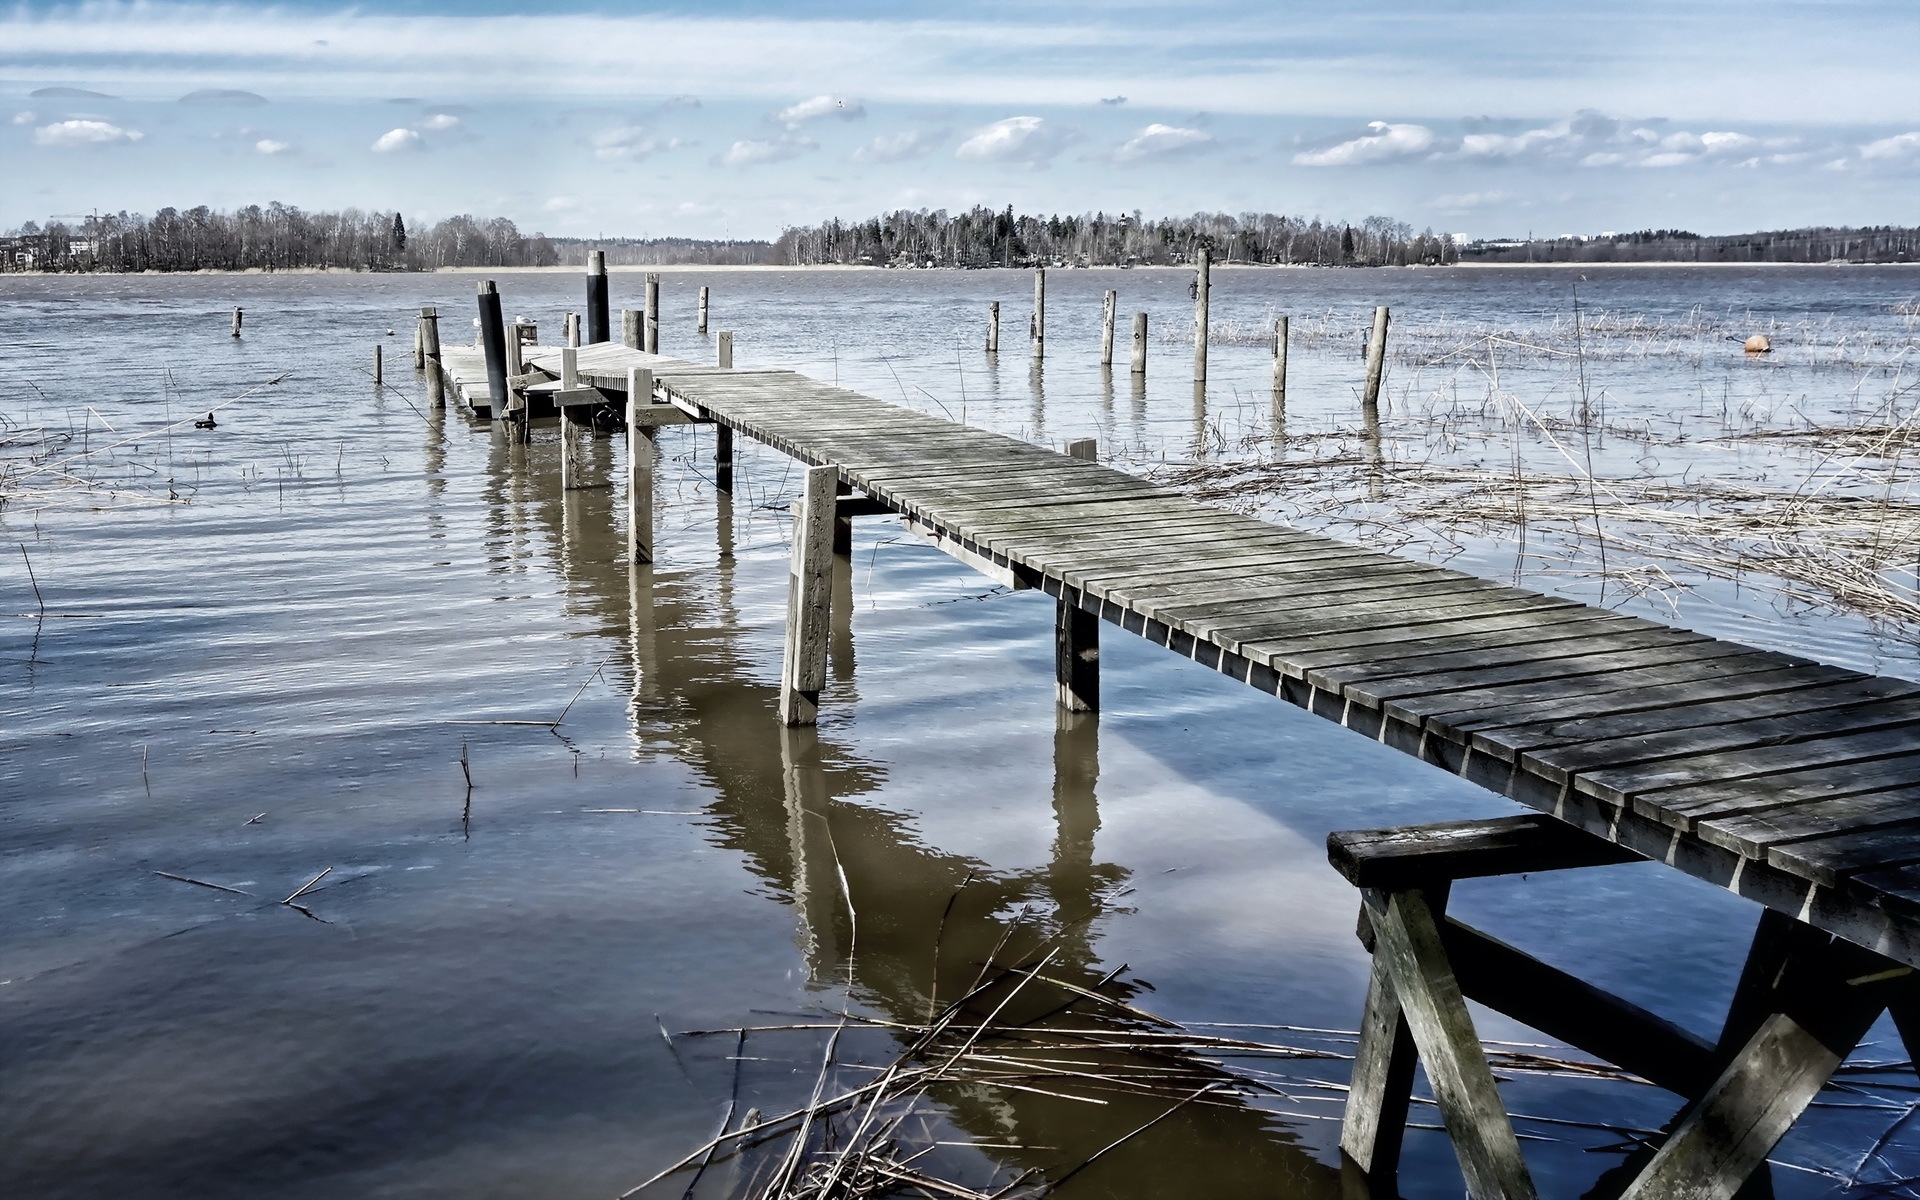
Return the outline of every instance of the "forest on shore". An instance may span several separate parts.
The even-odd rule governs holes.
[[[1542,239],[1465,239],[1373,215],[1355,224],[1268,213],[1205,213],[1148,219],[1140,214],[1025,215],[977,206],[964,212],[900,210],[858,221],[785,228],[774,241],[661,238],[582,239],[522,233],[512,220],[458,215],[410,231],[400,213],[356,210],[310,212],[278,202],[231,211],[163,208],[151,216],[121,212],[41,225],[30,221],[0,237],[0,271],[118,272],[225,270],[427,271],[445,267],[583,267],[591,250],[604,249],[609,265],[861,265],[924,268],[1171,265],[1191,262],[1203,246],[1217,263],[1362,267],[1483,263],[1723,262],[1908,262],[1920,254],[1920,229],[1899,227],[1821,228],[1716,236],[1668,229]]]

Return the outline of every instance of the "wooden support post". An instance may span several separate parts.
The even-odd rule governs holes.
[[[507,381],[507,339],[501,312],[501,300],[494,281],[486,280],[477,284],[480,331],[491,399],[490,418],[497,423],[506,419],[509,392]]]
[[[243,312],[241,308],[236,307],[232,312],[231,325],[231,338],[238,339],[242,336]]]
[[[837,559],[850,559],[852,551],[852,512],[848,505],[840,503],[840,498],[852,496],[852,485],[843,481],[836,484],[835,493],[836,499],[833,531],[832,554]]]
[[[581,325],[580,314],[570,312],[565,314],[564,328],[565,334],[563,346],[576,348],[581,345]]]
[[[648,273],[645,282],[645,309],[643,350],[648,353],[659,354],[660,298],[660,278],[658,273]]]
[[[1108,367],[1112,365],[1114,344],[1117,301],[1117,290],[1106,290],[1104,299],[1101,353],[1101,364]]]
[[[373,360],[373,381],[376,387],[383,385],[383,345],[377,342],[374,347]]]
[[[643,315],[639,310],[626,309],[622,311],[622,345],[629,349],[638,350],[642,349],[642,325]]]
[[[1286,404],[1286,382],[1289,341],[1289,316],[1282,315],[1276,318],[1273,352],[1273,407],[1276,415],[1284,416]]]
[[[997,300],[989,304],[989,316],[986,339],[986,352],[996,354],[999,348],[1000,328],[1000,304]]]
[[[1469,1196],[1476,1200],[1533,1200],[1536,1193],[1465,1001],[1447,961],[1433,907],[1421,888],[1389,893],[1370,888],[1362,894],[1377,938],[1375,956],[1385,961],[1386,974],[1430,1080],[1443,1121],[1456,1150]]]
[[[1378,401],[1383,379],[1386,344],[1389,321],[1389,309],[1384,305],[1375,309],[1372,329],[1367,348],[1366,380],[1362,400],[1364,417],[1368,428],[1377,429],[1379,418]]]
[[[819,694],[825,682],[830,634],[831,550],[838,469],[829,465],[807,468],[794,510],[789,599],[779,697],[779,720],[785,727],[817,724]]]
[[[1397,1173],[1411,1099],[1418,1053],[1384,957],[1374,955],[1339,1144],[1346,1162],[1364,1177],[1371,1195],[1381,1197],[1397,1196]],[[1427,904],[1437,919],[1443,915],[1450,885],[1443,880],[1426,887]]]
[[[436,408],[445,408],[445,387],[441,364],[441,351],[436,307],[428,306],[421,309],[421,321],[428,378],[428,389],[430,405]]]
[[[568,404],[561,403],[556,406],[558,414],[561,458],[561,487],[563,492],[573,490],[575,470],[573,438]],[[562,350],[562,375],[561,382],[563,392],[570,392],[578,388],[578,352],[576,348],[569,347]]]
[[[648,368],[630,368],[628,373],[627,424],[627,445],[629,461],[628,498],[628,558],[631,563],[649,563],[654,561],[654,536],[652,506],[653,492],[654,443],[651,436],[651,428],[642,425],[639,408],[651,403],[653,376]]]
[[[1131,373],[1136,376],[1144,377],[1147,369],[1147,347],[1148,321],[1146,312],[1136,312],[1133,318],[1131,344]]]
[[[426,364],[425,345],[424,320],[416,320],[413,349],[414,357],[414,367],[416,371],[424,370]]]
[[[1210,249],[1203,246],[1198,249],[1196,258],[1194,379],[1203,382],[1207,379],[1209,328],[1210,276]]]
[[[710,291],[708,285],[702,285],[698,290],[697,332],[703,335],[708,332]]]
[[[1034,271],[1034,294],[1031,327],[1032,357],[1037,360],[1044,359],[1045,327],[1045,267],[1036,267]]]
[[[1056,601],[1055,649],[1056,699],[1060,707],[1070,712],[1097,712],[1099,708],[1099,617],[1063,600]],[[1093,439],[1077,439],[1068,443],[1064,451],[1070,457],[1085,461],[1097,461],[1097,442]]]
[[[608,277],[606,271],[604,250],[590,251],[587,282],[585,343],[598,344],[610,341]]]
[[[734,486],[734,438],[732,428],[716,420],[715,425],[715,485],[718,492],[730,494]],[[717,336],[717,366],[730,370],[733,366],[733,335],[731,331],[720,331]]]

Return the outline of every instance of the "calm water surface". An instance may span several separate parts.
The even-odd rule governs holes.
[[[1324,862],[1328,829],[1507,813],[1507,803],[1128,637],[1109,636],[1100,720],[1063,726],[1051,700],[1051,600],[1001,592],[882,519],[859,522],[819,730],[783,731],[773,717],[787,571],[787,460],[750,446],[731,502],[707,485],[711,433],[674,428],[660,438],[659,563],[627,568],[618,485],[561,494],[552,430],[512,448],[456,411],[430,413],[408,357],[411,310],[438,303],[449,342],[461,339],[474,279],[445,275],[0,280],[7,421],[73,439],[56,458],[93,493],[19,499],[0,517],[0,1030],[0,1175],[12,1196],[614,1196],[709,1137],[731,1094],[733,1040],[679,1035],[839,1011],[915,1020],[934,985],[960,989],[996,945],[1064,927],[1056,969],[1086,985],[1122,967],[1135,1004],[1177,1020],[1352,1028],[1367,965],[1353,932],[1356,896]],[[1269,429],[1268,350],[1224,344],[1197,405],[1184,345],[1157,337],[1144,391],[1097,367],[1099,292],[1110,286],[1168,330],[1187,319],[1184,272],[1056,272],[1050,281],[1049,360],[1034,372],[1018,335],[1029,281],[1019,273],[668,273],[663,351],[704,360],[691,295],[705,282],[742,366],[775,365],[1040,441],[1092,436],[1131,465],[1231,452]],[[1757,915],[1752,906],[1652,865],[1461,885],[1456,913],[1710,1036]],[[1220,272],[1214,318],[1251,331],[1276,311],[1316,315],[1325,336],[1295,351],[1287,421],[1310,430],[1351,422],[1358,330],[1375,301],[1412,326],[1544,330],[1566,314],[1574,276],[1555,271]],[[1339,1093],[1326,1088],[1297,1102],[1183,1112],[1073,1179],[1070,1196],[1332,1196]],[[1920,274],[1892,269],[1606,272],[1581,283],[1583,302],[1614,311],[1845,323],[1897,342]],[[1785,395],[1838,414],[1895,385],[1893,371],[1825,365],[1785,348],[1775,364],[1596,357],[1623,411]],[[981,1151],[981,1168],[1072,1165],[1155,1114],[1156,1104],[1091,1106],[1011,1092],[949,1105],[954,1138],[1039,1148]],[[1667,618],[1869,669],[1912,673],[1913,648],[1895,629],[1729,591]],[[1657,1129],[1672,1105],[1652,1089],[1523,1076],[1506,1093],[1515,1111]],[[1576,1195],[1619,1158],[1606,1131],[1522,1124],[1544,1193]],[[821,1047],[808,1034],[750,1039],[742,1095],[772,1112],[804,1101]],[[1779,1157],[1845,1173],[1888,1121],[1886,1110],[1816,1111]],[[581,290],[573,274],[502,275],[508,311],[537,316],[549,342]],[[1443,1135],[1409,1135],[1408,1196],[1455,1196],[1460,1182]],[[1566,396],[1564,364],[1517,364],[1507,385],[1544,405]],[[1389,414],[1418,412],[1435,377],[1396,369]],[[1845,1191],[1831,1177],[1781,1169],[1783,1195]],[[999,363],[977,348],[989,299],[1004,304]],[[1862,1183],[1916,1173],[1899,1137]],[[1461,561],[1472,570],[1509,571],[1511,551],[1490,540]],[[589,478],[622,474],[605,438],[589,450]],[[217,430],[154,430],[219,405]],[[301,913],[276,902],[327,868]],[[1482,1012],[1485,1037],[1541,1040]],[[617,274],[615,306],[637,304],[639,275]],[[374,343],[387,346],[388,387],[367,372]],[[247,309],[246,337],[226,336],[231,307]]]

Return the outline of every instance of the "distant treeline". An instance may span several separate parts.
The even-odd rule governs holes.
[[[1475,241],[1461,248],[1461,258],[1468,261],[1508,263],[1541,262],[1697,262],[1720,263],[1765,262],[1823,263],[1837,261],[1860,263],[1894,263],[1920,260],[1920,229],[1887,226],[1858,228],[1823,227],[1734,235],[1705,236],[1682,230],[1645,230],[1633,233],[1547,239],[1502,239]]]
[[[683,238],[624,239],[600,239],[552,238],[549,242],[557,251],[561,265],[585,266],[590,250],[603,249],[609,266],[694,265],[754,265],[779,264],[785,261],[775,256],[774,243],[763,240],[727,240],[719,241]]]
[[[43,228],[31,222],[0,239],[0,269],[128,272],[262,269],[424,270],[444,266],[553,266],[561,261],[555,246],[539,233],[525,237],[510,220],[455,216],[420,231],[408,231],[400,214],[359,211],[310,212],[274,202],[266,207],[250,206],[228,213],[198,207],[183,211],[165,207],[150,217],[124,212],[87,217],[71,224],[55,220]]]
[[[1343,266],[1442,264],[1455,262],[1456,250],[1451,237],[1428,230],[1416,235],[1408,224],[1377,216],[1352,225],[1268,213],[1206,214],[1145,220],[1141,214],[1016,215],[1010,205],[1004,212],[978,207],[959,214],[903,210],[849,224],[834,219],[818,226],[786,229],[774,243],[775,261],[785,264],[862,263],[884,266],[953,267],[1020,266],[1046,264],[1097,266],[1178,264],[1192,261],[1203,246],[1217,262]]]

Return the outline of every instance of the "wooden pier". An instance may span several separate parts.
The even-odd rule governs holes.
[[[1344,1145],[1359,1176],[1388,1196],[1414,1056],[1425,1060],[1473,1196],[1526,1198],[1534,1194],[1461,997],[1499,993],[1541,1022],[1552,1015],[1484,979],[1544,965],[1452,929],[1443,911],[1452,878],[1650,859],[1755,901],[1767,910],[1748,967],[1754,978],[1719,1045],[1707,1045],[1560,973],[1526,976],[1634,1033],[1583,1043],[1687,1098],[1690,1114],[1626,1194],[1731,1197],[1884,1009],[1920,1036],[1913,968],[1920,965],[1920,684],[1843,670],[1476,578],[1210,507],[1096,462],[948,421],[784,371],[690,363],[623,344],[519,348],[504,390],[480,348],[439,348],[446,392],[503,427],[584,407],[622,415],[636,430],[674,423],[711,424],[727,441],[746,435],[808,465],[794,510],[793,573],[780,711],[787,723],[811,723],[825,676],[828,565],[855,516],[892,514],[940,549],[1005,585],[1055,596],[1059,700],[1070,709],[1097,710],[1099,629],[1112,625],[1538,811],[1520,826],[1479,823],[1336,839],[1336,859],[1364,893],[1369,939],[1380,947]],[[652,555],[651,508],[636,496],[629,541],[638,560]],[[1368,359],[1368,392],[1376,392],[1387,322],[1381,309]],[[624,325],[657,346],[657,287],[644,318]],[[650,480],[645,438],[634,435],[633,479]],[[1670,1056],[1635,1054],[1632,1045],[1682,1046]],[[1456,979],[1454,959],[1478,953]]]

